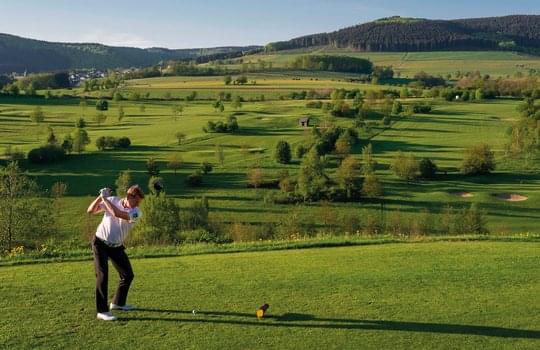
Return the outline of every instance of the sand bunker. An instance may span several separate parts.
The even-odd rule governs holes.
[[[457,192],[453,193],[453,195],[463,198],[469,198],[474,196],[475,195],[469,192],[460,191],[462,192]]]
[[[524,201],[528,199],[528,197],[517,194],[509,193],[503,193],[496,195],[496,197],[501,200],[509,201],[513,202],[520,201]]]

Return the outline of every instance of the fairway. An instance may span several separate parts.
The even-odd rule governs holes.
[[[374,245],[370,246],[206,255],[155,259],[133,259],[135,278],[129,300],[141,309],[131,312],[114,312],[121,320],[113,324],[96,321],[94,306],[94,279],[91,261],[0,267],[0,306],[5,314],[0,320],[0,343],[2,348],[93,349],[131,348],[146,349],[218,349],[222,348],[263,349],[412,349],[473,349],[486,348],[509,349],[537,349],[540,345],[540,303],[538,299],[540,264],[538,243],[500,242],[441,242]],[[269,317],[258,321],[254,310],[265,302],[270,304]],[[110,282],[110,296],[117,280],[114,274]]]

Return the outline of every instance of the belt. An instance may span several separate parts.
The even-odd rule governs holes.
[[[104,240],[96,236],[96,239],[100,241],[102,243],[111,248],[117,248],[122,246],[124,244],[118,243],[113,243],[106,240]]]

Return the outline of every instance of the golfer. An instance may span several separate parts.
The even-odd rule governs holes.
[[[88,206],[87,213],[95,214],[104,213],[103,217],[92,240],[92,246],[96,276],[96,296],[97,318],[106,321],[113,321],[117,319],[110,311],[115,309],[126,311],[133,310],[135,306],[126,304],[129,288],[134,276],[130,262],[125,252],[124,241],[138,219],[141,215],[139,205],[144,196],[143,192],[137,184],[128,188],[125,199],[110,195],[110,189],[106,188],[100,190],[100,195]],[[118,287],[110,305],[107,302],[108,274],[108,261],[109,257],[118,272],[120,278]]]

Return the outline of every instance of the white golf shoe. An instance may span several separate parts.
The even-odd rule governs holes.
[[[130,311],[135,310],[135,307],[136,306],[127,304],[122,306],[111,303],[110,306],[110,310],[115,310]]]
[[[111,312],[106,312],[102,313],[97,313],[97,318],[101,320],[108,321],[113,321],[117,320],[117,316],[116,318]]]

